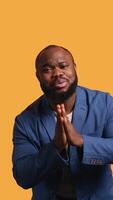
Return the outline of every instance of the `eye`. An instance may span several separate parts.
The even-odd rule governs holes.
[[[51,72],[52,70],[52,68],[48,66],[44,67],[43,66],[42,72],[47,73]]]
[[[69,65],[66,63],[61,63],[60,66],[61,69],[64,69],[68,67]]]

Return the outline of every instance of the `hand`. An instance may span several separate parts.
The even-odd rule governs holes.
[[[54,143],[59,150],[59,151],[63,151],[62,150],[67,148],[68,143],[65,131],[63,122],[64,120],[64,118],[62,114],[63,114],[62,110],[62,106],[58,104],[56,107],[57,117],[57,121],[55,131],[55,136],[53,140]]]
[[[78,133],[69,120],[66,113],[65,109],[64,104],[61,104],[61,112],[63,125],[67,140],[69,144],[74,145],[78,147],[82,147],[83,145],[83,137]]]

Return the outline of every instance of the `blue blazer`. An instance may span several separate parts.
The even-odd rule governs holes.
[[[69,166],[73,177],[77,199],[78,200],[113,200],[113,182],[112,173],[110,165],[113,161],[113,97],[106,93],[98,91],[90,90],[86,88],[78,86],[76,92],[77,97],[73,112],[72,123],[79,133],[83,135],[84,141],[83,152],[79,151],[75,146],[70,146],[70,150],[67,156],[59,154],[52,141],[55,133],[55,118],[54,113],[49,106],[48,99],[44,96],[41,97],[28,107],[19,115],[16,118],[14,128],[14,133],[13,140],[14,144],[13,157],[13,171],[14,177],[19,185],[25,189],[32,188],[33,193],[32,200],[55,200],[56,192],[60,180],[62,167]]]

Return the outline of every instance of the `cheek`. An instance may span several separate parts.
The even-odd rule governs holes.
[[[50,82],[51,80],[51,74],[44,74],[40,76],[40,80],[43,82]]]
[[[72,71],[70,73],[70,70],[67,74],[67,75],[69,79],[71,82],[75,80],[76,76],[76,74],[74,70]]]
[[[49,75],[44,75],[42,76],[41,77],[40,82],[48,87],[51,85],[51,76]]]

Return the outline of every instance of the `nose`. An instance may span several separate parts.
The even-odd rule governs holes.
[[[61,68],[57,67],[55,67],[53,71],[52,77],[53,76],[54,77],[58,77],[63,75],[63,70]]]

